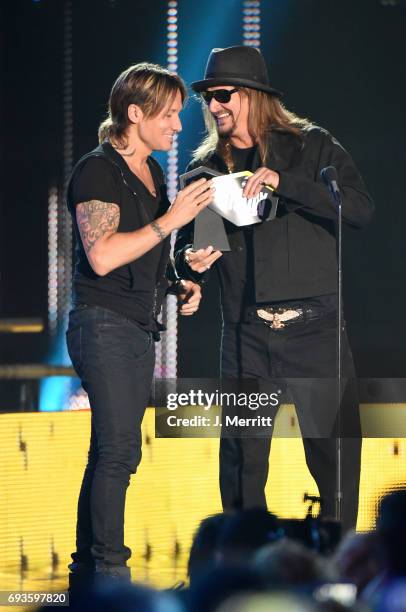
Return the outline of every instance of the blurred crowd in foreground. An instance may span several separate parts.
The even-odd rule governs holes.
[[[340,541],[339,530],[334,523],[308,517],[304,520],[283,520],[262,509],[245,510],[232,515],[218,514],[204,519],[196,531],[191,548],[188,565],[189,584],[176,585],[173,589],[158,591],[140,584],[111,579],[71,592],[70,608],[79,612],[92,610],[129,612],[133,610],[139,612],[337,612],[343,611],[406,612],[406,488],[389,493],[380,502],[375,531],[364,533],[348,532]]]

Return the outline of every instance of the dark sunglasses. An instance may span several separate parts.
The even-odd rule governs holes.
[[[224,89],[220,89],[212,91],[205,91],[201,92],[202,97],[208,106],[213,98],[220,103],[226,103],[230,102],[232,94],[239,90],[235,87],[234,89],[228,90]]]

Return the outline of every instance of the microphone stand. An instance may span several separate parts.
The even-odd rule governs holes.
[[[336,520],[341,521],[342,515],[342,500],[343,496],[342,485],[342,451],[341,428],[341,397],[342,375],[342,279],[342,200],[340,191],[337,183],[338,179],[337,171],[333,166],[329,166],[321,171],[321,176],[328,188],[332,198],[337,207],[337,258],[338,262],[337,275],[337,304],[338,308],[337,319],[336,367],[337,373],[337,410],[336,463]]]
[[[330,192],[337,207],[337,258],[338,262],[337,273],[337,329],[336,360],[337,382],[336,388],[337,394],[337,412],[336,459],[336,520],[341,521],[342,515],[342,500],[343,496],[342,483],[342,451],[341,428],[341,398],[342,376],[342,283],[342,199],[336,181],[331,181],[329,188]]]
[[[342,202],[340,190],[333,190],[333,196],[337,206],[338,235],[337,238],[337,257],[338,261],[337,282],[338,297],[337,300],[338,305],[337,322],[337,406],[338,410],[337,415],[336,459],[337,463],[336,470],[336,518],[339,522],[342,517],[342,499],[343,495],[342,488],[342,461],[341,418],[341,392],[342,370],[342,276]]]

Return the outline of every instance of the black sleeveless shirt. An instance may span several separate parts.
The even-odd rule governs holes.
[[[141,228],[166,212],[170,204],[167,196],[164,175],[158,163],[152,158],[148,157],[148,164],[154,181],[157,197],[153,196],[109,143],[105,142],[90,153],[81,158],[73,171],[67,193],[68,207],[71,212],[76,239],[75,266],[73,281],[73,302],[101,306],[117,312],[139,323],[143,328],[153,331],[157,330],[156,320],[167,285],[165,278],[165,271],[169,259],[170,241],[169,237],[136,260],[113,270],[104,276],[97,275],[90,266],[81,239],[76,220],[76,207],[78,203],[94,200],[117,204],[120,209],[120,219],[117,232],[130,232]]]

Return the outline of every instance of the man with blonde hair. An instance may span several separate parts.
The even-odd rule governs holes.
[[[171,207],[167,196],[163,171],[151,155],[154,150],[168,151],[181,128],[180,115],[187,90],[180,77],[157,65],[143,63],[128,67],[115,81],[110,95],[108,116],[99,129],[100,146],[80,159],[73,172],[68,189],[68,206],[71,213],[76,237],[76,263],[73,284],[73,309],[70,313],[67,340],[70,357],[90,401],[91,413],[91,437],[89,453],[78,502],[76,550],[72,555],[70,582],[72,586],[93,576],[130,579],[130,568],[126,565],[132,551],[124,544],[124,515],[126,488],[141,459],[141,423],[149,399],[155,360],[154,342],[162,329],[157,319],[168,284],[165,274],[169,258],[171,232],[190,222],[210,201],[213,195],[205,178],[180,191]],[[190,316],[197,310],[200,300],[200,288],[190,280],[180,286],[181,314]]]
[[[280,92],[270,85],[266,64],[260,51],[252,47],[238,46],[224,49],[213,49],[207,63],[205,79],[192,83],[193,90],[201,94],[207,131],[206,137],[197,149],[190,167],[208,166],[224,174],[248,170],[253,172],[243,190],[247,199],[256,196],[265,184],[279,197],[276,219],[244,227],[224,222],[231,250],[222,254],[211,247],[192,251],[191,224],[179,231],[176,249],[177,270],[182,277],[201,282],[211,265],[216,268],[219,276],[223,319],[221,374],[226,379],[254,379],[264,382],[277,378],[286,379],[299,418],[307,464],[317,484],[322,503],[322,516],[334,517],[339,502],[344,530],[355,525],[357,516],[361,442],[358,403],[355,389],[353,361],[345,330],[342,334],[342,372],[347,381],[344,419],[347,435],[342,441],[341,468],[343,499],[336,500],[336,431],[333,427],[337,409],[334,396],[322,381],[336,377],[337,279],[336,232],[337,210],[319,175],[326,166],[336,166],[342,193],[343,223],[358,228],[367,224],[374,209],[360,175],[348,153],[328,132],[287,110],[282,104]],[[223,507],[227,510],[266,505],[265,493],[270,445],[270,435],[260,437],[222,437],[220,445],[220,485]],[[309,379],[309,385],[296,385],[292,379]]]

